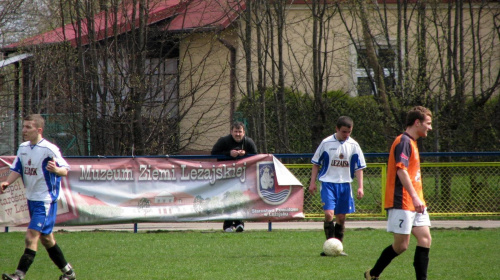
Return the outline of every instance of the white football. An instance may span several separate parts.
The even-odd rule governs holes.
[[[339,239],[335,238],[331,238],[327,240],[326,240],[323,245],[323,252],[328,256],[339,256],[340,254],[343,250],[343,245],[341,241]]]

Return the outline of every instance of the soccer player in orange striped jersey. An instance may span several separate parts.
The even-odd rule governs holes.
[[[417,145],[417,139],[426,137],[428,133],[432,128],[432,114],[430,110],[421,106],[416,106],[407,113],[405,132],[397,137],[393,143],[390,151],[388,164],[385,201],[385,206],[388,216],[387,231],[393,233],[394,240],[392,244],[384,249],[373,268],[364,272],[365,279],[378,279],[383,270],[388,266],[393,259],[408,249],[411,234],[417,238],[417,247],[415,252],[413,265],[416,273],[416,280],[427,279],[427,271],[429,260],[429,253],[431,244],[430,221],[423,194],[419,152]]]

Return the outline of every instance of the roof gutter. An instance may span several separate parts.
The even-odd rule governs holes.
[[[28,53],[24,53],[22,54],[21,54],[11,57],[8,58],[0,61],[0,68],[2,68],[9,65],[17,62],[24,59],[32,56],[32,54]]]

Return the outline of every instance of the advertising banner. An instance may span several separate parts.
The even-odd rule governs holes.
[[[236,219],[262,221],[282,221],[304,218],[303,209],[303,189],[301,184],[281,162],[269,154],[261,154],[237,160],[223,161],[200,161],[169,158],[66,158],[71,168],[68,176],[63,177],[57,220],[57,225],[82,225],[139,222],[176,222]],[[30,221],[25,196],[25,187],[20,178],[0,196],[0,226],[22,225]],[[9,165],[15,159],[11,157],[0,157],[0,181],[4,181],[9,173]]]

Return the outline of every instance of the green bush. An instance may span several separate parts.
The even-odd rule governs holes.
[[[404,126],[406,111],[415,105],[409,105],[394,109],[394,123],[384,123],[383,113],[373,96],[352,97],[341,91],[330,91],[323,95],[326,118],[322,132],[318,135],[312,135],[315,122],[314,118],[316,110],[312,96],[306,93],[297,92],[290,89],[285,89],[285,99],[287,114],[287,129],[289,137],[289,148],[291,153],[313,153],[320,140],[334,133],[336,121],[342,115],[350,116],[354,121],[354,126],[352,137],[358,141],[365,153],[387,153],[393,138],[404,131]],[[437,109],[432,105],[420,104],[433,110],[433,130],[428,134],[428,138],[420,143],[420,152],[455,152],[496,151],[500,150],[500,130],[499,97],[495,97],[479,109],[471,99],[461,105],[462,108],[450,110],[450,103]],[[274,153],[282,138],[278,131],[277,105],[273,88],[267,88],[265,92],[267,152]],[[244,98],[237,109],[246,118],[258,115],[258,106],[252,107],[248,98]],[[390,126],[393,135],[388,135],[386,126]],[[255,100],[259,100],[261,93],[255,92]]]
[[[340,116],[346,115],[352,117],[355,123],[352,136],[359,142],[365,152],[386,152],[385,136],[383,134],[383,129],[381,113],[376,102],[372,96],[352,97],[341,91],[332,91],[324,94],[326,118],[325,128],[319,138],[322,139],[334,133],[336,121]],[[286,89],[285,94],[285,99],[287,111],[288,125],[287,129],[290,136],[290,146],[293,153],[312,153],[316,147],[312,147],[312,142],[311,127],[313,123],[313,101],[310,95],[305,94]],[[268,152],[274,153],[277,141],[281,141],[277,131],[276,101],[273,93],[273,89],[269,88],[264,92],[265,96],[266,112],[266,129]],[[252,109],[248,98],[244,98],[237,109],[245,116],[256,115]],[[259,100],[261,94],[257,91],[255,99]]]

